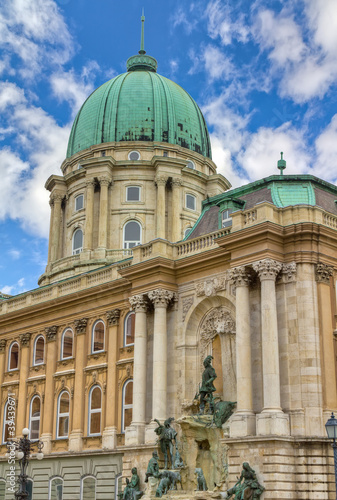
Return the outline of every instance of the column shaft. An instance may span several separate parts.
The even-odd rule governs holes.
[[[136,308],[135,327],[134,360],[134,366],[133,375],[134,379],[133,384],[133,407],[132,424],[145,424],[146,396],[146,380],[147,358],[147,342],[146,319],[146,312],[145,308]]]
[[[85,235],[84,250],[92,250],[93,246],[93,231],[94,197],[94,181],[87,181],[86,202],[86,208],[85,231]]]
[[[107,248],[107,233],[108,211],[108,188],[110,181],[107,179],[104,178],[100,179],[99,178],[101,191],[100,192],[100,203],[99,224],[98,248]]]
[[[43,432],[40,439],[44,442],[44,452],[47,454],[51,452],[51,441],[53,434],[54,403],[54,378],[53,376],[56,370],[57,349],[56,338],[57,327],[46,327],[46,335],[47,339],[46,348],[46,368],[45,391],[44,409],[42,427]]]
[[[166,303],[165,306],[161,305],[155,305],[154,328],[153,355],[153,388],[152,411],[152,417],[161,420],[167,419],[166,411],[167,399],[167,336],[166,313]]]
[[[49,203],[51,208],[50,217],[49,239],[48,252],[48,264],[51,262],[52,258],[52,249],[53,237],[53,233],[54,213],[54,203],[52,199],[51,198]]]
[[[180,218],[181,212],[181,202],[180,198],[181,194],[181,179],[175,178],[172,182],[172,221],[171,225],[172,229],[172,235],[171,237],[173,242],[179,241],[181,238],[181,222]]]
[[[165,218],[166,206],[166,200],[165,196],[166,192],[166,183],[167,179],[163,177],[156,177],[157,189],[157,218],[156,216],[157,224],[157,238],[166,239],[166,222]]]
[[[244,412],[252,412],[253,408],[252,389],[251,353],[250,319],[249,296],[249,290],[248,285],[237,286],[236,291],[236,301],[237,305],[236,312],[236,352],[237,374],[237,411]]]
[[[30,339],[31,333],[20,335],[20,370],[19,381],[18,404],[17,413],[16,434],[21,436],[22,429],[27,426],[28,423],[26,419],[27,407],[27,402],[26,398],[27,394],[27,390],[26,381],[28,377],[29,367],[29,349]]]
[[[62,197],[58,195],[53,197],[54,204],[53,213],[53,226],[52,233],[51,262],[56,261],[59,257],[59,250],[61,230],[60,223],[61,225],[61,211]]]

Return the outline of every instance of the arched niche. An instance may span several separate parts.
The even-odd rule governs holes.
[[[187,321],[184,338],[184,349],[185,357],[184,361],[185,381],[185,398],[189,400],[193,398],[198,389],[203,369],[203,360],[208,354],[212,354],[215,358],[213,364],[220,379],[216,386],[223,394],[219,394],[222,399],[236,401],[236,378],[235,325],[235,305],[227,298],[219,295],[206,298],[199,302],[189,315]]]

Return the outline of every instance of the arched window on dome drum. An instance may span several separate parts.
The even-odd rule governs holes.
[[[81,229],[78,229],[74,232],[73,237],[73,252],[72,250],[73,255],[81,253],[83,249],[83,233]]]
[[[35,440],[39,439],[40,431],[40,418],[41,404],[40,397],[38,396],[34,396],[31,401],[30,410],[30,420],[29,424],[30,434],[30,438],[31,440]]]
[[[92,353],[102,351],[104,350],[105,325],[104,325],[103,321],[99,320],[94,324],[92,334]]]
[[[92,476],[87,476],[81,479],[81,500],[95,500],[96,498],[96,478]]]
[[[129,312],[131,313],[128,313],[124,321],[124,343],[125,347],[127,345],[134,344],[135,321],[135,313],[133,312]]]
[[[125,383],[123,387],[123,400],[122,415],[122,419],[121,432],[125,434],[125,430],[131,423],[132,419],[133,397],[133,380],[129,378]]]
[[[63,332],[61,343],[61,359],[65,359],[70,358],[73,356],[73,334],[72,330],[69,328]]]
[[[19,359],[19,346],[17,342],[13,342],[10,347],[9,349],[8,368],[9,371],[18,369]]]
[[[41,335],[36,338],[34,345],[34,355],[33,364],[36,365],[43,364],[44,362],[44,350],[45,344],[44,337]]]
[[[125,224],[124,228],[123,247],[125,249],[129,249],[134,247],[137,245],[141,244],[141,228],[140,224],[136,221],[130,221]]]
[[[195,196],[190,194],[186,194],[186,208],[193,210],[196,210],[196,198]]]
[[[89,406],[88,431],[88,435],[100,435],[101,431],[101,423],[102,401],[102,395],[101,388],[97,385],[91,388],[89,396]]]
[[[184,238],[186,238],[188,236],[192,229],[192,227],[187,227],[184,232]]]
[[[68,391],[62,391],[59,396],[58,400],[57,415],[57,438],[63,438],[68,437],[69,429],[69,423],[70,403],[70,399]]]

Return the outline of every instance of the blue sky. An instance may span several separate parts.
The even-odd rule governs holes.
[[[64,158],[72,122],[81,104],[92,91],[107,80],[125,71],[126,59],[139,50],[141,9],[145,9],[145,50],[158,60],[158,72],[178,83],[191,94],[203,110],[211,136],[213,156],[219,172],[225,175],[235,187],[277,172],[276,165],[281,149],[287,162],[286,173],[313,174],[333,183],[337,182],[337,15],[336,0],[289,0],[285,1],[165,0],[13,0],[0,3],[0,169],[0,235],[1,241],[0,288],[4,293],[15,294],[34,288],[46,265],[49,224],[48,194],[43,187],[50,174],[60,174],[59,167]]]

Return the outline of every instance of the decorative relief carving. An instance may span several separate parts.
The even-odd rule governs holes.
[[[185,321],[186,316],[193,303],[194,299],[194,297],[192,296],[187,296],[189,297],[184,297],[182,301],[182,320]]]
[[[172,292],[168,290],[162,289],[155,289],[155,290],[148,292],[148,296],[151,301],[152,302],[153,302],[155,307],[164,307],[166,308],[169,304],[169,303],[173,301],[175,294]]]
[[[86,331],[87,324],[88,322],[88,318],[82,318],[74,321],[76,333],[76,335],[84,334]]]
[[[182,185],[182,179],[178,177],[174,177],[176,178],[172,178],[172,186],[179,187]]]
[[[219,276],[221,277],[217,277],[200,282],[196,284],[196,295],[199,296],[206,296],[208,297],[216,294],[218,291],[227,289],[226,288],[226,277],[224,276]]]
[[[130,305],[132,310],[136,312],[146,312],[148,304],[147,305],[146,297],[145,295],[139,294],[140,295],[135,295],[129,298]]]
[[[108,311],[107,310],[106,315],[108,322],[109,326],[115,326],[119,324],[120,312],[122,312],[118,309],[113,309],[115,310]]]
[[[0,342],[0,353],[1,353],[5,352],[6,344],[7,344],[7,340],[5,339],[1,339]]]
[[[94,188],[96,183],[95,182],[92,178],[91,180],[86,180],[86,185],[87,189],[90,188]]]
[[[278,281],[283,283],[287,283],[292,282],[296,280],[296,276],[297,268],[295,261],[291,263],[285,264],[282,265],[282,269],[281,273],[278,277]]]
[[[234,268],[229,271],[229,278],[233,283],[235,287],[240,286],[249,286],[252,281],[251,273],[249,271],[246,267],[247,266],[239,266]]]
[[[46,338],[47,342],[51,342],[56,340],[57,330],[58,332],[58,326],[54,325],[53,326],[47,327],[45,328]]]
[[[101,186],[104,186],[102,185],[109,187],[109,186],[111,183],[111,179],[110,179],[106,177],[102,176],[103,177],[99,177],[98,180]]]
[[[277,274],[281,271],[282,267],[282,264],[272,259],[267,258],[253,263],[252,266],[258,275],[260,279],[260,281],[267,279],[274,279],[275,281]]]
[[[19,336],[20,343],[21,347],[29,347],[30,343],[31,336],[32,334],[28,332],[27,333],[21,334]]]
[[[329,284],[330,282],[330,278],[333,274],[333,267],[328,265],[324,263],[317,263],[315,273],[317,283],[318,282]]]
[[[157,177],[156,175],[155,182],[157,186],[160,185],[164,185],[165,187],[168,177],[166,176],[158,175]]]
[[[206,356],[206,352],[209,345],[217,335],[235,335],[236,331],[235,321],[233,319],[229,311],[225,307],[221,306],[213,309],[207,314],[201,324],[200,331],[200,345],[201,363]]]

